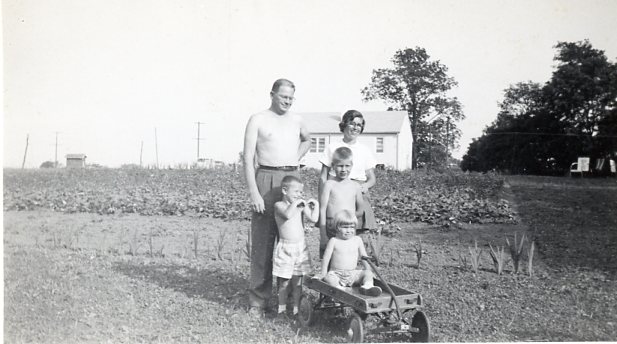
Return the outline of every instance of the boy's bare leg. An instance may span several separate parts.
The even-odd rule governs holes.
[[[361,286],[365,288],[370,288],[374,286],[374,281],[373,283],[374,276],[372,272],[367,270],[364,270],[361,275],[361,281],[362,279]]]
[[[330,274],[327,274],[323,279],[324,282],[330,285],[335,287],[339,287],[339,279],[336,277]]]
[[[286,309],[286,304],[289,293],[290,285],[289,281],[291,280],[279,277],[277,278],[278,290],[278,314],[284,313]]]
[[[295,316],[298,312],[299,305],[300,299],[302,295],[302,290],[303,276],[292,276],[291,283],[293,299],[293,313]]]
[[[364,270],[361,276],[362,283],[360,289],[360,293],[365,295],[372,296],[379,296],[382,291],[380,287],[374,285],[374,274],[368,270]]]

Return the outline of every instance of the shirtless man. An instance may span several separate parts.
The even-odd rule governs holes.
[[[330,238],[336,237],[336,228],[334,224],[334,215],[343,210],[347,210],[359,217],[362,215],[364,202],[360,185],[349,178],[353,162],[352,150],[347,147],[339,147],[333,152],[331,165],[336,175],[334,179],[327,180],[323,187],[320,198],[320,216],[319,220],[320,234],[320,256],[323,256],[324,249]]]
[[[285,175],[294,175],[299,177],[298,170],[299,161],[310,148],[310,136],[300,116],[288,112],[294,100],[295,86],[290,80],[280,79],[274,83],[270,93],[271,99],[270,108],[251,116],[246,127],[244,142],[244,171],[250,195],[251,208],[253,212],[251,224],[251,265],[249,287],[249,306],[251,312],[262,316],[272,292],[272,253],[277,231],[273,209],[274,204],[282,199],[280,184]]]

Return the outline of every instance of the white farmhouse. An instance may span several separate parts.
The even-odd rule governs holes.
[[[384,167],[390,167],[397,170],[411,169],[413,139],[412,138],[408,116],[405,111],[386,111],[362,112],[366,122],[364,132],[358,137],[358,141],[372,149],[378,164]],[[319,113],[300,113],[311,134],[311,147],[301,163],[306,166],[321,169],[321,164],[319,160],[323,153],[325,146],[332,140],[343,137],[338,125],[343,114],[334,112],[321,112]]]

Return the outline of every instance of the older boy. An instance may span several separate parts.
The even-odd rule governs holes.
[[[252,115],[246,127],[244,142],[244,171],[250,195],[251,208],[253,212],[251,224],[251,264],[249,286],[249,311],[262,316],[272,292],[272,253],[277,231],[273,210],[274,203],[281,200],[280,182],[286,174],[297,174],[299,161],[310,147],[310,135],[300,116],[289,112],[294,99],[295,85],[289,80],[279,79],[274,84],[270,93],[271,105],[269,109]]]
[[[320,235],[320,256],[323,256],[324,249],[330,238],[336,236],[336,230],[333,219],[334,215],[343,210],[347,210],[359,217],[363,212],[363,198],[361,188],[359,184],[349,179],[349,177],[353,162],[352,151],[347,147],[339,147],[333,152],[331,166],[336,175],[334,179],[327,180],[324,185],[320,197],[320,215],[319,219]]]
[[[303,215],[311,222],[317,222],[319,205],[315,199],[303,200],[303,185],[299,178],[290,175],[283,178],[281,185],[283,197],[282,201],[276,202],[274,208],[275,219],[278,227],[279,237],[273,253],[273,275],[278,277],[277,281],[278,287],[278,315],[286,311],[286,302],[291,288],[294,302],[293,309],[294,316],[298,313],[298,308],[302,290],[303,275],[307,274],[311,268],[308,248],[305,242],[304,236]]]
[[[355,214],[348,210],[342,210],[335,215],[334,220],[336,231],[336,237],[330,239],[326,247],[322,261],[321,274],[316,277],[333,286],[342,289],[360,284],[359,292],[362,294],[370,296],[376,296],[380,295],[382,291],[380,287],[374,285],[374,275],[366,261],[362,261],[365,270],[357,269],[359,258],[367,255],[362,239],[355,235],[357,220]]]

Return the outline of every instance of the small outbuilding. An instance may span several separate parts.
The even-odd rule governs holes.
[[[86,155],[84,154],[67,154],[66,157],[66,168],[85,168],[86,166]]]
[[[408,115],[406,111],[361,111],[366,122],[363,133],[358,137],[358,141],[371,149],[377,161],[377,167],[387,167],[399,170],[410,169],[412,160],[412,146],[413,142]],[[342,138],[343,134],[340,132],[338,124],[341,119],[342,114],[334,112],[322,112],[318,113],[300,113],[311,135],[311,148],[300,164],[319,169],[322,167],[319,159],[323,154],[325,147],[333,139]]]

